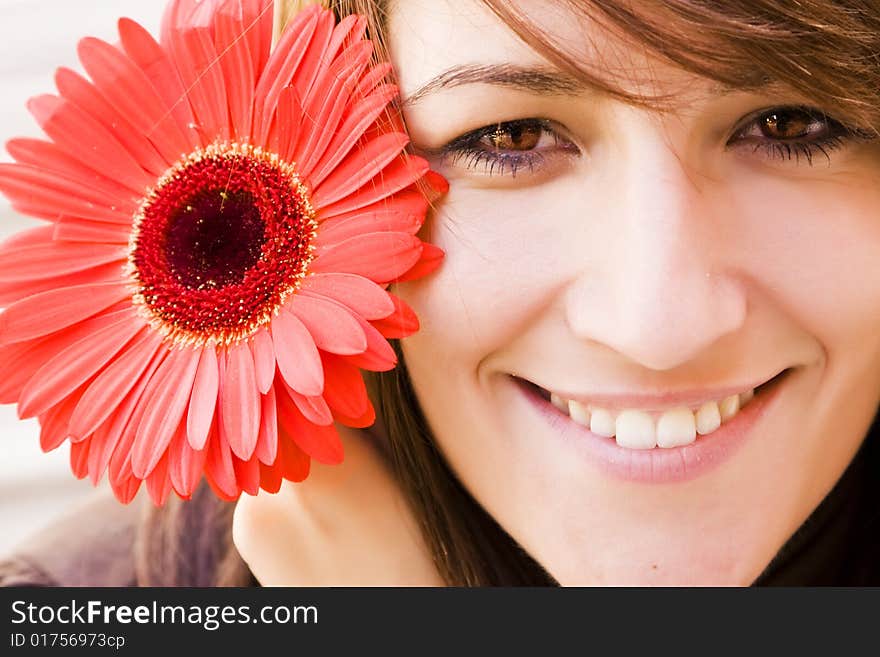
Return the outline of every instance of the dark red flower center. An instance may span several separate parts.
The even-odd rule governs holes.
[[[136,289],[134,300],[146,310],[157,329],[177,342],[192,344],[230,344],[250,336],[261,326],[267,324],[306,273],[313,257],[311,244],[317,224],[306,190],[291,167],[274,156],[250,147],[233,144],[213,146],[190,155],[168,173],[143,204],[135,223],[129,266]]]

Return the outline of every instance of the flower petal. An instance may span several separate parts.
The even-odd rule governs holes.
[[[366,338],[359,323],[345,307],[328,299],[303,295],[295,295],[289,305],[290,310],[299,318],[308,330],[318,348],[337,354],[354,354],[363,352],[367,345]]]
[[[154,469],[165,452],[180,424],[191,396],[193,383],[200,359],[198,352],[183,349],[172,351],[157,374],[157,378],[150,395],[144,401],[145,412],[139,423],[134,443],[132,447],[131,465],[133,474],[142,479],[147,477]]]
[[[276,357],[272,339],[268,330],[262,328],[254,335],[251,345],[254,360],[256,381],[259,392],[265,396],[271,388],[275,377],[276,365]]]
[[[312,262],[311,271],[319,273],[341,272],[361,275],[379,283],[385,283],[398,277],[414,266],[420,259],[423,247],[422,241],[416,237],[407,233],[389,232],[377,232],[354,237],[332,246],[322,253]]]
[[[408,305],[390,292],[389,295],[396,308],[395,312],[387,317],[380,320],[371,321],[371,324],[387,338],[403,338],[416,333],[419,329],[419,321],[417,316]]]
[[[348,363],[342,357],[324,353],[321,358],[327,375],[327,384],[325,385],[324,398],[334,414],[341,413],[349,417],[359,417],[365,413],[370,404],[363,378],[357,367]]]
[[[220,64],[228,94],[229,108],[233,137],[240,141],[245,141],[251,136],[256,75],[254,68],[254,59],[251,53],[248,39],[242,37],[245,31],[240,3],[234,2],[227,2],[214,18],[216,47],[220,57]],[[233,14],[233,8],[238,10]]]
[[[344,449],[335,427],[332,424],[328,426],[318,426],[306,420],[299,411],[291,399],[279,393],[278,415],[280,428],[288,439],[292,439],[305,454],[324,464],[336,464],[341,463],[344,457]],[[279,445],[279,455],[285,453],[285,439],[282,438]]]
[[[97,244],[128,245],[131,232],[129,227],[113,224],[90,221],[73,217],[61,216],[55,224],[52,239],[58,241],[77,242]]]
[[[14,249],[4,249],[0,263],[0,281],[4,282],[41,279],[63,276],[113,262],[123,263],[127,257],[127,247],[115,245],[68,243],[53,241],[39,245],[35,245]]]
[[[222,427],[221,433],[226,435],[234,455],[245,461],[251,458],[257,443],[260,427],[260,394],[256,387],[253,358],[247,344],[240,343],[229,348],[225,376],[220,386],[220,419]]]
[[[379,285],[367,278],[355,274],[335,273],[316,273],[304,279],[300,289],[301,294],[309,293],[326,297],[344,305],[355,313],[369,320],[380,319],[389,315],[394,312],[395,308],[386,291]]]
[[[124,299],[130,294],[121,284],[115,283],[88,285],[60,288],[28,297],[6,308],[0,315],[0,344],[9,344],[41,337],[76,324],[108,308],[115,303]]]
[[[255,456],[263,463],[269,465],[273,464],[277,456],[278,444],[278,423],[277,416],[276,395],[274,386],[269,388],[268,393],[261,396],[261,421],[260,432],[255,452]]]
[[[367,339],[367,348],[362,353],[345,357],[348,362],[364,370],[377,371],[387,371],[393,369],[397,363],[397,357],[392,347],[378,329],[362,318],[357,317]]]
[[[245,461],[240,459],[233,455],[232,460],[238,487],[243,491],[251,495],[255,495],[259,492],[260,478],[260,462],[255,458]]]
[[[187,437],[189,445],[195,450],[203,450],[208,439],[215,414],[215,410],[218,402],[219,386],[219,370],[216,351],[214,347],[209,345],[202,348],[187,412]]]
[[[30,380],[23,390],[19,402],[19,416],[23,418],[41,414],[61,401],[98,372],[126,345],[144,325],[133,314],[84,338],[73,344],[43,365]]]
[[[75,437],[85,437],[93,432],[110,417],[139,380],[153,359],[162,342],[161,338],[148,328],[144,328],[131,342],[129,346],[100,373],[85,393],[70,418],[70,434]]]
[[[356,192],[345,198],[325,207],[316,205],[320,216],[326,219],[367,207],[400,191],[410,186],[428,173],[429,166],[426,160],[417,156],[406,154],[395,160],[375,177]]]
[[[285,308],[272,321],[271,329],[273,345],[279,370],[283,379],[291,388],[307,395],[319,395],[324,385],[323,372],[315,339],[305,324]]]

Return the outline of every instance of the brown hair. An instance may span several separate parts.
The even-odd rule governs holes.
[[[645,47],[681,69],[733,88],[754,89],[771,80],[786,85],[850,127],[880,136],[880,7],[866,0],[734,0],[722,3],[705,0],[638,0],[560,0],[574,13]],[[399,343],[392,341],[401,363],[394,371],[367,375],[371,397],[385,426],[393,467],[417,517],[442,577],[450,585],[553,585],[553,579],[500,527],[465,490],[439,452],[413,391]],[[139,582],[152,585],[241,585],[255,582],[235,552],[231,539],[232,505],[216,501],[208,491],[200,490],[191,503],[172,502],[145,518],[137,547]],[[554,43],[552,37],[530,23],[511,0],[481,0],[528,44],[558,68],[626,102],[662,108],[664,97],[635,96],[603,77],[601,67],[590,66]],[[388,59],[383,30],[390,5],[374,0],[332,0],[329,4],[340,16],[358,12],[367,16],[379,59]]]

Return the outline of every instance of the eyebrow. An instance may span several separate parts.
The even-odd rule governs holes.
[[[546,68],[521,66],[508,64],[488,64],[484,65],[473,64],[454,66],[442,72],[418,88],[403,101],[404,106],[417,103],[426,96],[437,91],[472,84],[485,84],[516,89],[529,92],[559,95],[572,95],[586,91],[590,87],[583,82],[561,72]]]

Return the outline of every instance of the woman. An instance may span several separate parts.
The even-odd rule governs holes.
[[[880,215],[880,59],[880,11],[861,2],[777,1],[628,3],[611,1],[524,3],[493,0],[410,0],[401,3],[333,2],[338,13],[365,12],[395,65],[412,146],[451,182],[425,233],[448,254],[438,273],[396,290],[420,316],[422,329],[396,346],[402,364],[370,382],[381,421],[368,433],[343,428],[349,450],[345,466],[317,470],[306,483],[286,486],[278,496],[244,497],[235,507],[234,547],[228,542],[232,508],[220,509],[209,497],[152,513],[140,528],[136,545],[141,583],[252,583],[505,585],[877,584],[880,518],[874,507],[878,487],[877,414],[880,403]]]

